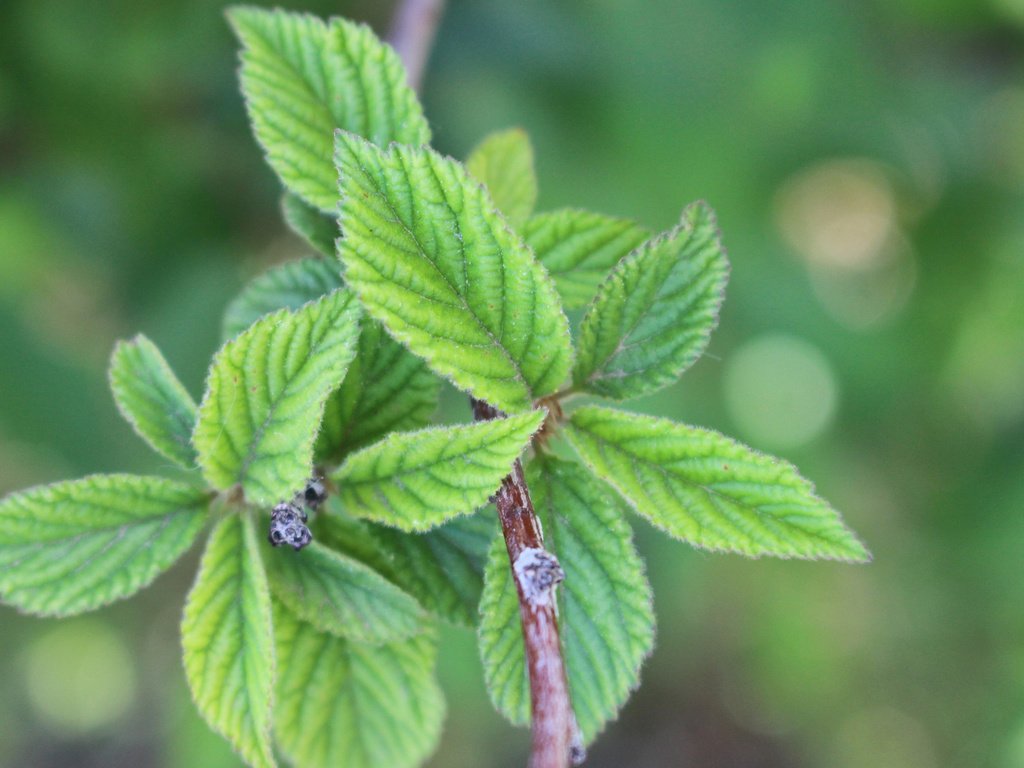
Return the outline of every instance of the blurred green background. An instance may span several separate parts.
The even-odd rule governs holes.
[[[439,149],[461,157],[488,130],[522,124],[537,147],[542,209],[576,204],[667,228],[687,201],[704,197],[717,209],[734,269],[725,308],[708,354],[680,383],[636,407],[712,427],[796,462],[875,551],[872,566],[760,561],[700,553],[635,525],[655,591],[660,634],[639,691],[592,750],[589,765],[879,768],[1024,767],[1024,2],[1020,0],[775,0],[510,2],[450,2],[432,58],[423,96]],[[155,340],[195,395],[217,344],[220,312],[242,283],[267,265],[305,253],[278,215],[279,186],[250,135],[235,80],[236,52],[218,1],[2,0],[0,24],[0,492],[91,471],[164,471],[118,418],[104,378],[113,340],[141,331]],[[191,710],[178,654],[178,622],[196,553],[138,597],[78,620],[35,620],[0,608],[0,766],[39,768],[106,766],[216,768],[238,764]],[[448,631],[441,665],[451,711],[434,767],[522,766],[528,737],[504,724],[487,705],[472,635]],[[386,31],[391,3],[287,1],[286,6],[361,18]]]

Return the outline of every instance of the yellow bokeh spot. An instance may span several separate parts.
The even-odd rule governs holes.
[[[128,710],[135,696],[136,676],[131,656],[118,634],[104,623],[94,619],[79,619],[61,623],[29,645],[23,667],[29,701],[39,717],[53,729],[73,736],[100,729],[112,724]]]

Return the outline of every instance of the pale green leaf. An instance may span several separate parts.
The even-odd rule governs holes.
[[[320,298],[343,285],[336,262],[310,258],[285,263],[271,268],[251,281],[228,306],[224,314],[222,335],[225,340],[233,338],[264,316],[282,309],[297,310],[305,304]]]
[[[345,236],[338,246],[347,282],[359,295],[368,312],[387,327],[392,335],[461,388],[507,412],[529,409],[533,400],[557,389],[565,381],[572,360],[568,323],[551,280],[518,235],[510,230],[484,189],[470,178],[462,165],[429,149],[393,145],[385,152],[352,133],[337,132],[336,155],[342,192],[341,221]]]
[[[566,308],[577,309],[586,306],[592,299],[599,285],[619,261],[649,238],[650,232],[634,222],[576,209],[561,209],[532,216],[523,227],[523,237],[553,278]]]
[[[479,606],[480,622],[478,629],[478,642],[487,690],[494,707],[514,725],[528,726],[530,720],[530,688],[525,666],[521,619],[516,588],[512,577],[511,567],[504,538],[499,535],[493,539],[485,565],[483,589]]]
[[[334,129],[339,128],[359,134],[382,147],[393,141],[415,145],[430,143],[430,131],[415,93],[407,84],[405,71],[395,51],[381,42],[367,26],[334,17],[328,24],[310,15],[237,6],[229,12],[229,19],[242,45],[241,85],[255,134],[267,155],[268,161],[288,189],[315,207],[333,213],[338,201],[337,176],[331,160]]]
[[[475,514],[459,517],[425,533],[408,533],[381,525],[348,517],[334,498],[328,498],[328,514],[318,515],[313,524],[315,538],[329,547],[368,565],[414,597],[427,611],[453,624],[472,628],[477,623],[484,562],[489,544],[498,524],[493,508],[486,507]]]
[[[286,548],[267,553],[265,560],[271,587],[275,595],[294,613],[320,630],[361,642],[377,644],[406,638],[420,631],[424,617],[423,611],[415,600],[371,568],[314,542],[299,552]]]
[[[186,468],[194,468],[197,456],[191,444],[191,435],[196,421],[197,409],[194,401],[175,375],[159,350],[148,338],[141,334],[128,341],[120,341],[115,345],[109,370],[110,385],[119,411],[141,437],[160,454]]]
[[[437,404],[441,380],[431,372],[424,361],[408,352],[402,345],[390,338],[378,323],[364,320],[355,358],[349,368],[341,387],[328,399],[316,451],[317,456],[336,463],[349,453],[376,441],[392,431],[417,429],[428,424]]]
[[[321,513],[314,516],[309,523],[315,540],[333,550],[363,563],[392,581],[392,561],[382,550],[380,541],[370,531],[373,524],[353,517],[345,512],[336,494],[329,494]]]
[[[438,645],[434,632],[426,632],[410,639],[381,646],[370,646],[322,633],[277,603],[275,607],[275,632],[280,669],[276,690],[275,735],[280,749],[288,759],[301,768],[412,768],[423,763],[438,743],[445,710],[443,694],[433,675]]]
[[[617,713],[639,681],[639,667],[653,647],[654,627],[651,589],[645,577],[642,562],[632,542],[632,534],[609,488],[597,482],[577,463],[549,457],[532,462],[527,471],[528,484],[545,532],[545,546],[556,554],[567,576],[558,589],[559,624],[573,708],[585,742],[590,742]],[[516,593],[503,539],[495,542],[487,574],[486,598],[480,628],[481,650],[489,692],[497,709],[519,724],[529,719],[528,683]]]
[[[291,497],[311,475],[314,441],[328,394],[338,386],[356,349],[359,310],[352,294],[342,288],[293,312],[284,309],[261,319],[218,351],[212,364],[194,438],[204,476],[213,487],[224,490],[240,483],[247,499],[254,504],[272,504]]]
[[[538,193],[533,150],[528,134],[520,127],[488,134],[472,151],[465,162],[470,175],[486,186],[495,204],[511,224],[517,227],[525,221],[533,211]]]
[[[196,580],[186,602],[182,626],[182,637],[186,678],[199,712],[211,727],[226,738],[249,765],[259,768],[276,766],[270,742],[271,715],[275,662],[270,596],[252,521],[248,516],[231,515],[220,521],[212,533],[201,561]]]
[[[159,478],[124,475],[99,475],[29,489],[0,499],[0,600],[34,614],[64,616],[91,610],[139,591],[167,569],[191,546],[206,517],[208,494],[189,486]]]
[[[408,533],[374,524],[370,524],[370,534],[378,543],[378,551],[390,560],[385,575],[415,597],[424,608],[441,618],[457,625],[472,627],[476,625],[481,591],[483,566],[488,546],[497,528],[497,519],[492,508],[486,508],[475,514],[454,519],[426,533]]]
[[[349,456],[333,477],[345,509],[349,514],[405,530],[426,530],[442,523],[449,518],[470,513],[488,501],[544,420],[545,411],[537,410],[504,418],[461,426],[428,428],[416,432],[394,433],[378,443]]]
[[[713,431],[682,425],[666,420],[595,407],[583,407],[573,413],[564,433],[592,471],[619,491],[637,512],[671,535],[700,547],[755,556],[768,555],[814,559],[819,558],[861,562],[870,559],[868,552],[843,523],[837,512],[815,495],[812,484],[800,476],[791,464],[759,453]]]
[[[339,236],[338,222],[334,215],[329,215],[307,204],[301,198],[287,191],[282,197],[281,202],[283,216],[289,227],[319,253],[327,257],[333,257],[335,253],[335,241]]]
[[[703,353],[718,316],[728,274],[728,264],[720,240],[713,212],[705,203],[696,203],[686,208],[679,226],[642,245],[616,266],[601,286],[581,325],[578,356],[573,374],[575,388],[618,399],[643,396],[671,383]]]

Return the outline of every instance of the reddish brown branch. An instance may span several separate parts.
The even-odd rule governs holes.
[[[413,89],[419,90],[429,54],[444,7],[444,0],[399,0],[396,7],[388,40],[398,53],[407,71],[408,80]]]
[[[526,483],[521,462],[517,459],[510,474],[505,477],[495,499],[518,594],[531,697],[532,746],[530,768],[567,768],[572,754],[573,764],[582,762],[583,755],[571,706],[558,629],[554,587],[565,578],[556,558],[544,548],[542,531]],[[479,421],[496,418],[501,413],[485,403],[473,399],[474,418]]]

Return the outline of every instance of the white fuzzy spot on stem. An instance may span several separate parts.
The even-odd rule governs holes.
[[[555,586],[565,579],[565,574],[555,556],[543,548],[524,548],[513,563],[513,570],[525,600],[530,604],[538,606],[551,605]]]

